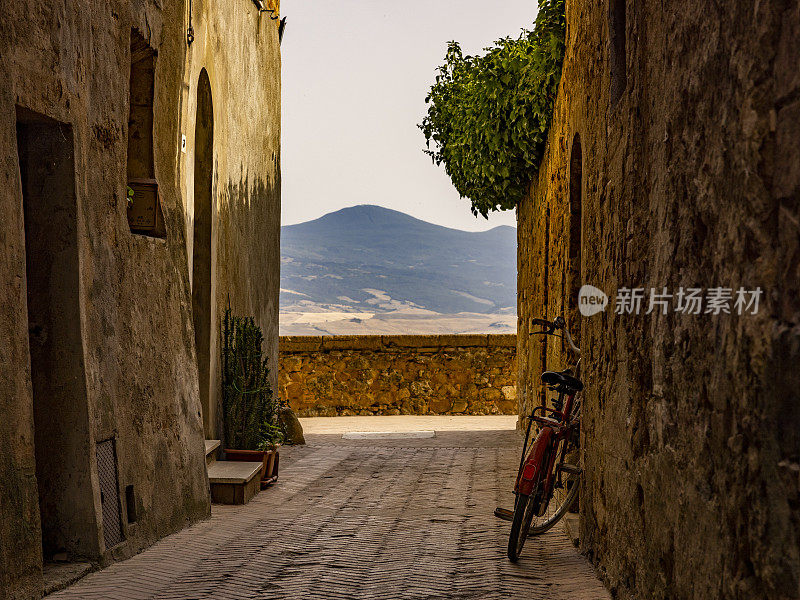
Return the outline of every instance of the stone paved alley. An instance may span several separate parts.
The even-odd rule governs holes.
[[[400,599],[605,599],[610,598],[586,560],[578,554],[560,528],[527,543],[522,559],[514,566],[504,557],[509,524],[492,516],[495,505],[508,506],[521,438],[512,430],[514,417],[469,417],[470,431],[456,431],[460,423],[452,417],[397,417],[378,423],[375,416],[341,421],[353,431],[437,430],[434,438],[370,439],[347,440],[330,426],[335,420],[307,420],[307,446],[281,449],[281,481],[242,507],[214,506],[211,519],[172,535],[138,556],[91,575],[69,588],[48,597],[55,600],[170,599]]]

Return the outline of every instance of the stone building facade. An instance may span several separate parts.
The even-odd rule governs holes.
[[[518,209],[519,279],[518,395],[521,415],[542,399],[539,375],[543,367],[562,368],[569,362],[560,341],[529,337],[531,317],[564,315],[581,342],[585,383],[581,440],[586,479],[581,492],[581,549],[596,562],[612,592],[620,598],[797,598],[800,594],[800,323],[800,4],[795,0],[775,2],[568,2],[566,58],[544,160],[529,196]],[[664,289],[738,287],[764,290],[758,314],[680,314],[673,306],[647,314],[647,297],[640,314],[615,314],[615,293],[623,288]],[[611,305],[597,316],[579,317],[576,297],[581,284],[593,284],[610,296]]]
[[[277,365],[277,324],[279,229],[280,56],[277,21],[250,0],[175,2],[131,0],[48,3],[17,0],[5,3],[0,32],[0,378],[0,598],[37,598],[42,593],[42,567],[55,557],[103,564],[133,554],[162,537],[210,514],[203,438],[219,436],[215,391],[219,377],[218,323],[227,302],[240,314],[253,314],[264,329],[273,365]],[[190,19],[195,39],[187,42]]]
[[[516,335],[341,335],[337,336],[285,336],[280,338],[279,393],[300,416],[317,416],[463,414],[516,414]]]

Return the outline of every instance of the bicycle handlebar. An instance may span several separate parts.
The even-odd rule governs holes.
[[[543,319],[535,318],[531,320],[534,325],[538,325],[544,328],[542,331],[532,332],[531,335],[536,334],[555,335],[555,330],[561,330],[563,333],[563,337],[567,342],[571,350],[580,358],[581,353],[580,350],[575,344],[567,327],[564,319],[562,316],[558,316],[553,322]]]

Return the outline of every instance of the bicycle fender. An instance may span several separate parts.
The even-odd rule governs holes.
[[[543,463],[546,452],[550,445],[554,430],[549,427],[545,427],[540,432],[533,444],[524,465],[517,484],[517,492],[526,495],[530,495],[535,485],[541,474],[540,472],[544,467]]]

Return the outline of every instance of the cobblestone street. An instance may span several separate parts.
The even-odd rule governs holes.
[[[62,600],[121,599],[341,599],[392,598],[415,599],[605,599],[609,597],[586,560],[578,554],[560,528],[527,543],[522,559],[514,566],[504,557],[509,524],[493,517],[495,505],[512,506],[511,488],[521,440],[512,429],[492,430],[485,427],[493,417],[487,417],[479,431],[438,430],[435,419],[419,429],[436,429],[435,438],[342,440],[341,433],[315,433],[307,427],[308,446],[282,449],[280,481],[243,507],[213,506],[212,518],[167,538],[136,557],[93,574],[49,598]],[[511,420],[496,420],[507,428]]]

